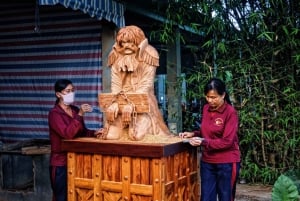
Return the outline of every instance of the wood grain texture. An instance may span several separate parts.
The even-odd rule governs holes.
[[[129,103],[132,103],[135,107],[137,113],[146,113],[150,112],[150,108],[149,103],[148,96],[147,94],[131,93],[126,94],[126,100],[123,96],[119,95],[110,93],[102,93],[98,95],[99,105],[99,106],[104,113],[106,109],[106,108],[110,106],[113,102],[117,102],[119,105],[119,113],[122,113],[123,107]]]
[[[125,156],[120,152],[111,155],[109,149],[102,153],[84,152],[78,148],[77,151],[68,151],[66,146],[64,147],[68,153],[68,201],[77,201],[81,200],[92,201],[116,201],[120,200],[125,201],[186,201],[198,201],[200,197],[199,190],[199,169],[198,163],[199,153],[196,147],[185,147],[182,142],[181,145],[172,145],[175,146],[183,146],[183,149],[176,149],[181,151],[171,154],[165,156],[164,152],[161,152],[161,156],[153,157],[150,150],[157,146],[161,148],[171,145],[152,145],[144,148],[149,152],[143,156]],[[127,144],[118,144],[120,151],[128,148]],[[88,142],[82,142],[81,146],[89,146]],[[112,143],[108,143],[107,147],[112,146]],[[103,143],[100,143],[100,146],[104,146]]]
[[[167,156],[172,155],[179,152],[182,152],[190,148],[190,145],[182,143],[181,141],[173,143],[145,143],[133,141],[129,141],[125,142],[126,141],[110,140],[103,140],[95,138],[76,138],[78,139],[66,140],[62,141],[62,149],[68,151],[78,152],[85,153],[95,153],[107,155],[118,155],[138,157],[147,157],[153,158]]]

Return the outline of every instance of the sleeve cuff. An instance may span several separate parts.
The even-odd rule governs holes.
[[[77,115],[75,117],[76,120],[81,121],[83,120],[83,116]]]
[[[201,144],[201,146],[205,147],[204,148],[204,149],[208,149],[209,143],[206,139],[204,139]]]
[[[200,137],[200,131],[194,131],[194,137]]]

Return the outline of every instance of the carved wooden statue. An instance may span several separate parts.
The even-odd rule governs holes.
[[[143,32],[138,26],[125,26],[119,30],[116,37],[116,41],[109,55],[108,62],[108,66],[111,67],[111,94],[99,94],[99,102],[104,111],[106,121],[104,127],[104,133],[102,137],[105,139],[118,139],[126,132],[131,140],[142,140],[147,135],[172,135],[164,122],[162,115],[158,107],[157,100],[154,93],[154,81],[157,67],[159,66],[159,55],[155,48],[148,44],[148,41]]]

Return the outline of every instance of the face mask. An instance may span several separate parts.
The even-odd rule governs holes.
[[[65,95],[62,95],[63,99],[63,103],[66,105],[70,105],[70,104],[74,103],[75,93],[73,92],[71,92]]]

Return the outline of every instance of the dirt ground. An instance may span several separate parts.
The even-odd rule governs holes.
[[[236,199],[234,200],[239,201],[271,201],[271,198],[272,186],[268,186],[255,184],[251,185],[252,184],[237,184]]]

